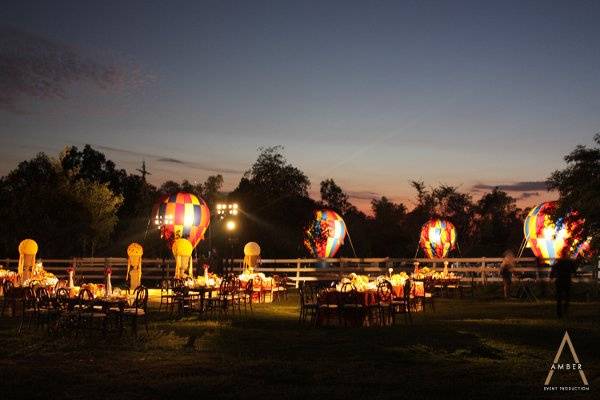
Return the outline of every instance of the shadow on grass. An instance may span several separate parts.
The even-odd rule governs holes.
[[[298,324],[296,298],[281,303],[257,306],[253,313],[222,320],[201,320],[196,315],[175,320],[153,313],[149,335],[142,334],[137,340],[127,333],[124,337],[50,337],[42,332],[29,331],[20,336],[16,336],[16,320],[0,320],[0,373],[11,378],[0,382],[0,390],[10,398],[48,398],[48,394],[66,399],[125,398],[140,399],[192,397],[231,398],[419,398],[508,398],[543,397],[542,384],[565,328],[569,330],[592,384],[597,383],[600,360],[597,343],[600,339],[600,314],[597,303],[574,304],[570,320],[558,322],[553,316],[553,304],[463,300],[437,301],[436,311],[416,314],[412,325],[400,323],[392,327],[376,328],[314,328]],[[573,398],[586,395],[574,393]]]

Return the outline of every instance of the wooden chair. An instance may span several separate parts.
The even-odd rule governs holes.
[[[380,325],[387,325],[391,324],[393,319],[392,314],[393,288],[391,282],[386,280],[382,280],[378,285],[377,290],[377,307],[379,319],[378,321]]]
[[[237,310],[241,316],[241,295],[240,288],[241,284],[239,278],[236,276],[232,276],[228,281],[226,288],[227,295],[226,296],[227,308],[230,308],[233,314]]]
[[[406,279],[403,289],[403,295],[400,297],[393,297],[391,304],[392,308],[392,323],[395,324],[397,315],[404,315],[405,321],[407,324],[408,322],[412,323],[411,308],[411,295],[412,283],[410,279]]]
[[[423,281],[424,285],[424,292],[423,296],[419,296],[418,299],[421,302],[423,311],[425,311],[428,304],[433,311],[435,311],[434,298],[435,286],[435,282],[432,278],[428,277]]]
[[[249,306],[251,312],[253,312],[252,303],[253,303],[252,299],[253,293],[253,280],[251,279],[246,282],[245,287],[244,287],[239,289],[240,301],[243,302],[244,306],[244,310],[247,311],[247,307]],[[240,286],[241,286],[241,282],[240,281]]]
[[[330,292],[327,288],[323,288],[318,292],[317,299],[318,308],[315,317],[315,324],[318,325],[330,323],[333,318],[341,325],[342,319],[341,320],[340,302],[341,304],[340,298],[341,294],[337,292]]]
[[[358,327],[363,326],[367,313],[367,307],[361,299],[361,294],[354,287],[350,290],[344,290],[344,285],[340,294],[340,301],[339,305],[340,309],[341,317],[345,326],[347,326],[349,322],[351,326]]]
[[[159,310],[160,312],[164,304],[166,311],[172,306],[175,296],[172,290],[173,280],[165,278],[161,280],[160,289],[160,299]]]
[[[21,317],[21,321],[18,329],[18,333],[21,333],[26,319],[28,320],[27,325],[29,329],[32,321],[36,315],[37,308],[35,295],[34,290],[30,287],[24,288],[21,301],[22,303]]]
[[[3,297],[2,310],[0,316],[4,316],[5,311],[9,306],[11,309],[11,315],[13,318],[16,314],[17,297],[14,290],[14,285],[12,281],[6,280],[3,284]]]
[[[207,312],[214,316],[215,314],[219,317],[228,312],[230,292],[233,289],[231,284],[232,278],[228,276],[222,279],[219,289],[218,295],[207,299]]]
[[[183,280],[179,279],[173,279],[172,284],[173,301],[171,304],[171,314],[173,314],[174,305],[177,305],[179,315],[184,315],[192,311],[194,307],[196,296],[191,295],[189,292],[189,288],[185,286]]]
[[[124,321],[131,321],[132,331],[135,337],[137,337],[137,333],[138,319],[143,319],[145,324],[146,334],[149,334],[147,315],[148,316],[147,306],[148,300],[148,289],[143,286],[138,286],[134,292],[134,301],[132,305],[123,309],[122,316]],[[122,333],[123,324],[121,326],[121,331]]]
[[[107,312],[100,307],[94,306],[94,297],[92,293],[89,289],[81,289],[78,296],[78,301],[74,311],[77,313],[78,327],[79,330],[87,330],[91,333],[95,330],[100,330],[103,334],[106,333]]]
[[[263,288],[263,281],[261,277],[257,275],[255,275],[253,279],[253,285],[252,283],[253,289],[253,295],[257,297],[259,303],[262,302]]]
[[[311,285],[305,283],[299,287],[299,291],[300,309],[299,322],[303,323],[307,321],[307,319],[312,323],[316,323],[316,320],[318,309],[317,297],[315,288]]]
[[[55,310],[50,298],[48,291],[45,287],[38,287],[34,289],[36,300],[36,328],[40,326],[45,326],[49,327],[51,321],[55,316]]]
[[[273,301],[280,301],[284,298],[287,299],[287,284],[288,280],[287,276],[273,275],[273,297],[274,295]]]

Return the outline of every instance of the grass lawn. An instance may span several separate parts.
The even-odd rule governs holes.
[[[491,399],[538,398],[600,398],[600,302],[572,303],[570,319],[559,322],[554,316],[554,304],[549,301],[534,304],[514,301],[459,299],[437,300],[436,311],[417,314],[411,327],[402,323],[390,328],[311,328],[297,324],[297,299],[294,295],[280,304],[258,306],[252,315],[226,322],[200,321],[196,316],[173,321],[154,313],[148,338],[143,331],[138,341],[128,335],[121,338],[55,338],[41,332],[29,331],[20,336],[16,334],[17,320],[0,319],[0,399],[23,398],[84,399],[163,399],[186,398],[210,399],[279,398],[318,399],[393,398],[434,399],[438,398]],[[590,385],[590,392],[544,393],[543,384],[566,328],[568,329]],[[575,372],[556,373],[552,384],[580,385],[581,381]],[[570,353],[565,350],[563,360],[570,361]]]

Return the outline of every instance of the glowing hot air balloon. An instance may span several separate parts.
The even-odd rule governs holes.
[[[175,194],[161,197],[155,207],[154,217],[156,225],[160,228],[162,237],[172,245],[175,240],[180,238],[187,239],[195,247],[204,238],[204,234],[210,222],[210,211],[206,203],[200,198],[190,193],[179,192]]]
[[[534,255],[538,258],[546,259],[551,264],[558,258],[562,256],[569,256],[573,258],[583,254],[589,250],[590,239],[584,240],[580,237],[576,237],[577,233],[584,222],[582,219],[577,219],[577,214],[574,212],[570,213],[567,218],[558,218],[554,221],[552,215],[555,211],[557,207],[556,202],[547,202],[539,205],[531,210],[525,220],[524,225],[524,232],[527,245],[533,251]]]
[[[344,241],[346,234],[346,225],[340,215],[333,211],[328,209],[324,209],[315,211],[315,218],[309,227],[306,232],[305,245],[310,252],[316,257],[323,258],[327,258],[334,257]]]
[[[456,245],[456,230],[453,224],[449,221],[437,219],[432,219],[423,225],[421,232],[419,244],[429,259],[430,258],[445,258],[449,251],[455,249]]]

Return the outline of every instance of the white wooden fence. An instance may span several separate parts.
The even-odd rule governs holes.
[[[402,271],[410,272],[414,270],[413,262],[418,261],[421,268],[428,267],[438,271],[442,271],[444,261],[448,261],[450,271],[461,277],[483,284],[500,280],[499,269],[502,258],[482,258],[411,259],[389,258],[346,258],[324,259],[263,259],[258,270],[269,275],[274,274],[287,275],[297,286],[301,281],[335,280],[352,272],[374,276],[387,274],[390,267],[396,273]],[[60,278],[66,277],[67,267],[75,267],[77,277],[87,281],[101,281],[104,277],[104,267],[111,266],[114,280],[124,280],[127,266],[127,258],[73,258],[71,259],[42,259],[44,268]],[[156,283],[162,278],[172,276],[174,269],[174,259],[143,259],[143,280]],[[515,272],[518,277],[539,280],[549,280],[550,267],[536,265],[535,258],[518,258]],[[585,266],[581,268],[576,279],[585,281],[598,280],[600,276],[600,262],[597,266]],[[223,265],[237,271],[242,270],[242,260],[237,259],[232,262],[223,261]],[[0,261],[5,268],[16,270],[18,261],[14,259],[5,259]],[[193,264],[199,269],[198,264]]]

